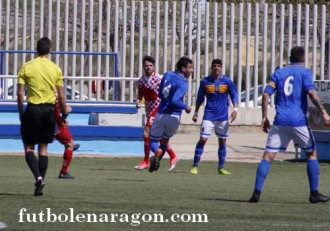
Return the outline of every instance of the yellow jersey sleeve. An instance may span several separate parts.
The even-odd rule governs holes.
[[[18,74],[18,83],[21,84],[25,85],[26,80],[25,77],[25,66],[23,65],[20,70]]]

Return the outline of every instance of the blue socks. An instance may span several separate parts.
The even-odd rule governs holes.
[[[319,173],[320,175],[318,160],[307,160],[307,173],[309,181],[310,189],[311,192],[316,192],[318,189]],[[265,160],[262,160],[259,164],[257,170],[255,185],[255,190],[261,192],[265,180],[268,174],[270,166],[269,162]]]
[[[307,160],[307,172],[309,181],[310,189],[311,192],[314,192],[318,190],[318,186],[319,174],[320,174],[318,160]]]
[[[194,167],[198,167],[201,157],[202,153],[203,155],[204,148],[204,144],[202,142],[198,141],[198,143],[196,145],[194,157],[194,161],[193,165]]]
[[[218,149],[218,158],[219,162],[218,165],[218,169],[220,169],[224,168],[226,157],[226,145],[220,145]]]
[[[161,159],[166,151],[167,147],[168,146],[160,145],[159,146],[159,141],[151,139],[150,142],[150,148],[153,153],[156,153],[159,148],[162,149],[162,154]]]
[[[196,145],[194,157],[194,161],[193,165],[194,167],[198,167],[200,160],[204,150],[204,145],[202,142],[198,141],[198,142]],[[220,145],[218,149],[218,159],[219,157],[218,169],[222,169],[224,166],[226,158],[226,145]]]
[[[156,140],[150,139],[150,145],[149,143],[151,151],[154,153],[158,150],[159,146],[159,142]]]
[[[270,162],[266,161],[267,160],[262,160],[259,164],[257,170],[255,185],[255,190],[261,192],[261,191],[263,187],[264,182],[269,172],[270,164],[271,166]]]

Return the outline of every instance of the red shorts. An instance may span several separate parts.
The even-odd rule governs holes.
[[[59,128],[59,133],[55,134],[55,136],[54,136],[60,143],[65,145],[66,144],[70,143],[71,139],[72,141],[72,136],[69,130],[66,126],[61,126],[60,130]]]

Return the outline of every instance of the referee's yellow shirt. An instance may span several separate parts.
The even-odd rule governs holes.
[[[54,63],[45,57],[38,57],[23,65],[20,70],[18,74],[18,83],[27,86],[27,102],[34,104],[40,104],[47,103],[54,104],[56,99],[55,92],[57,86],[63,86],[63,78],[61,69]]]

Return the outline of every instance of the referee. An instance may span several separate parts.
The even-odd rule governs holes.
[[[46,36],[37,41],[37,50],[38,56],[34,59],[28,62],[22,66],[18,74],[18,81],[17,102],[21,126],[21,134],[25,152],[25,159],[36,180],[34,192],[34,196],[43,196],[42,190],[45,184],[44,181],[48,165],[47,147],[49,143],[52,143],[55,132],[56,121],[53,107],[56,99],[54,92],[57,91],[59,104],[62,114],[63,121],[67,118],[66,105],[66,100],[63,87],[63,78],[61,69],[54,63],[48,59],[51,47],[51,42]],[[23,103],[25,92],[27,88],[27,106],[25,110],[23,108]],[[38,160],[34,153],[35,145],[38,145]]]

